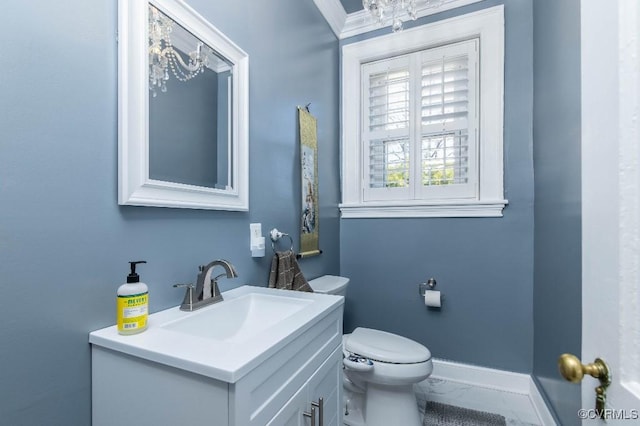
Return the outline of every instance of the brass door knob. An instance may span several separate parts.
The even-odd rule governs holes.
[[[565,353],[560,356],[558,360],[558,364],[561,375],[567,380],[573,383],[579,383],[583,378],[585,374],[591,375],[599,380],[601,386],[595,387],[596,397],[596,410],[602,419],[606,403],[606,392],[607,388],[611,383],[611,375],[607,364],[602,359],[598,358],[592,363],[585,365],[575,356],[571,354]]]
[[[561,375],[567,380],[573,383],[579,383],[583,378],[585,374],[589,375],[600,380],[602,384],[610,384],[608,365],[598,357],[593,363],[584,365],[575,355],[566,353],[561,355],[558,361],[558,364]]]

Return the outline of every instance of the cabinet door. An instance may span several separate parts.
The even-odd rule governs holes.
[[[294,395],[268,423],[267,426],[308,426],[310,423],[308,418],[303,416],[305,408],[309,409],[309,405],[307,402],[307,389],[306,385],[300,388]]]
[[[267,424],[267,426],[311,426],[311,419],[303,415],[304,412],[311,412],[312,402],[318,403],[319,398],[323,398],[323,422],[320,423],[320,411],[318,406],[315,410],[315,426],[342,426],[341,406],[342,402],[342,354],[341,347],[338,347],[313,374],[310,378],[278,412]]]
[[[309,403],[314,402],[318,402],[319,398],[323,398],[323,423],[319,423],[319,412],[316,416],[316,425],[321,426],[342,426],[342,367],[342,352],[341,347],[338,347],[314,374],[310,379],[307,385],[309,398]]]

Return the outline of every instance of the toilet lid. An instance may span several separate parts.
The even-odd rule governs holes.
[[[404,364],[424,362],[431,358],[431,353],[426,347],[414,341],[407,338],[383,331],[359,327],[354,330],[344,342],[345,348],[348,351],[377,361],[400,364]]]
[[[328,275],[325,275],[318,278],[309,281],[309,285],[310,285],[314,292],[318,293],[327,294],[337,294],[341,292],[349,283],[349,279],[344,277]]]

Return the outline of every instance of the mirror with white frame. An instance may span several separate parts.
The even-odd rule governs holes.
[[[119,83],[118,96],[119,118],[119,183],[118,192],[119,204],[149,206],[229,210],[248,210],[248,55],[199,14],[181,0],[155,0],[141,1],[119,0]]]

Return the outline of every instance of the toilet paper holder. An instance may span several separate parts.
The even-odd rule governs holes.
[[[425,296],[425,292],[427,291],[434,290],[437,283],[435,279],[436,278],[431,277],[424,283],[420,283],[418,287],[420,297],[424,297]]]

